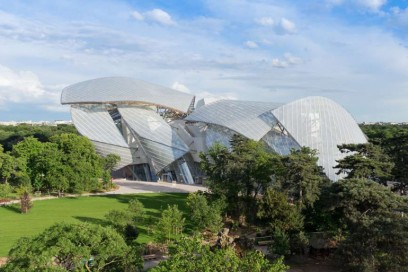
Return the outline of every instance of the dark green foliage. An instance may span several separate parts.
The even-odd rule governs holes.
[[[261,191],[265,189],[272,182],[272,178],[279,170],[280,163],[279,156],[266,151],[262,143],[250,140],[238,135],[233,135],[231,142],[232,150],[230,151],[225,147],[218,144],[213,145],[206,154],[200,154],[202,168],[207,174],[209,181],[209,188],[215,195],[219,195],[225,197],[230,212],[236,215],[245,215],[248,219],[253,220],[256,213],[256,200]]]
[[[187,199],[187,205],[189,209],[191,215],[191,219],[198,230],[202,230],[206,229],[211,231],[215,233],[219,231],[223,225],[222,211],[223,211],[225,205],[222,199],[218,199],[209,204],[209,202],[204,194],[200,192],[190,193]]]
[[[351,226],[364,224],[368,225],[370,224],[379,217],[389,217],[400,211],[408,211],[407,206],[407,199],[399,196],[390,191],[388,188],[369,180],[363,179],[350,179],[337,182],[332,184],[327,200],[326,207],[332,216],[337,222],[337,226],[341,228],[350,228]]]
[[[349,179],[334,183],[328,188],[326,196],[322,198],[326,207],[323,211],[330,220],[325,222],[330,222],[326,230],[331,231],[339,230],[344,236],[344,240],[340,242],[337,254],[339,259],[350,271],[406,271],[406,267],[408,258],[408,253],[405,249],[408,244],[408,222],[402,215],[408,211],[407,199],[397,195],[392,192],[387,188],[373,181],[365,179]]]
[[[408,178],[408,125],[396,125],[386,124],[380,125],[374,124],[376,125],[361,125],[361,127],[364,132],[368,137],[370,142],[381,147],[384,151],[392,160],[395,166],[392,170],[393,175],[395,180],[400,183],[398,189],[404,190],[404,193],[407,192]]]
[[[90,224],[71,224],[59,223],[47,229],[39,235],[32,238],[21,238],[10,251],[8,263],[2,269],[2,271],[75,271],[133,271],[141,267],[142,261],[140,256],[135,256],[130,247],[126,245],[122,237],[112,229]]]
[[[48,142],[53,135],[64,133],[71,133],[76,134],[78,133],[76,129],[73,125],[42,126],[38,125],[22,124],[17,126],[8,126],[0,125],[0,143],[6,151],[11,151],[14,145],[28,137],[32,136],[37,139],[41,142]]]
[[[273,254],[284,256],[290,254],[290,243],[288,234],[284,231],[279,229],[274,229],[273,233],[272,234],[273,243],[269,246],[268,250]]]
[[[400,189],[405,190],[404,194],[408,192],[408,135],[408,131],[404,134],[399,134],[392,138],[386,140],[383,145],[383,148],[385,151],[391,158],[394,164],[392,172],[395,180],[400,183],[399,185]]]
[[[385,184],[385,183],[393,178],[391,173],[394,166],[391,160],[379,146],[369,143],[367,144],[348,144],[340,145],[339,148],[342,153],[349,153],[351,154],[338,161],[338,165],[335,166],[336,169],[339,169],[337,173],[341,173],[346,174],[346,179],[359,178],[363,178],[370,179],[377,182]]]
[[[298,230],[302,228],[302,217],[299,212],[297,208],[294,204],[290,204],[286,195],[280,192],[276,191],[269,187],[258,203],[258,211],[257,215],[261,222],[268,224],[272,230],[277,230],[286,232],[294,230]]]
[[[292,150],[291,154],[282,158],[283,169],[282,174],[279,180],[281,181],[280,186],[283,191],[301,208],[313,206],[314,202],[318,199],[322,185],[328,182],[327,178],[324,174],[322,168],[317,165],[317,161],[318,159],[316,151],[307,147],[303,147],[299,150]]]
[[[281,258],[272,263],[265,259],[263,254],[257,251],[247,252],[240,258],[232,248],[218,249],[211,250],[208,245],[203,245],[200,239],[183,237],[179,241],[168,260],[161,262],[150,271],[154,272],[175,271],[183,272],[192,271],[220,271],[243,272],[282,272],[287,271],[288,267],[283,264],[283,259]]]
[[[346,239],[341,243],[339,248],[336,253],[340,262],[346,265],[348,271],[378,271],[399,272],[408,271],[408,255],[407,251],[408,245],[408,220],[396,214],[389,217],[376,217],[368,223],[354,225]]]

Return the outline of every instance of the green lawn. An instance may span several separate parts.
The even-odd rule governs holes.
[[[0,207],[0,256],[7,256],[9,250],[16,240],[23,236],[30,236],[35,235],[57,222],[87,222],[105,225],[104,215],[111,209],[125,209],[129,200],[136,198],[144,204],[146,212],[146,216],[151,216],[158,219],[160,216],[161,209],[165,209],[167,205],[177,204],[180,210],[186,213],[186,200],[187,194],[173,193],[155,193],[153,194],[119,195],[101,196],[95,196],[71,198],[65,198],[39,201],[35,201],[33,207],[28,214],[21,214],[17,205],[5,207]],[[139,226],[140,234],[138,240],[141,244],[153,240],[153,238],[147,234],[147,227],[144,223]]]

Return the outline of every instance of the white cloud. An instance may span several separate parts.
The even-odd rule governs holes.
[[[144,12],[144,16],[152,21],[154,21],[164,25],[175,25],[175,23],[172,19],[170,15],[166,12],[160,9],[154,9],[145,13]]]
[[[220,93],[216,94],[205,91],[204,92],[200,92],[196,94],[196,101],[198,102],[203,99],[204,100],[204,104],[208,104],[212,103],[216,101],[223,100],[237,100],[237,95],[234,93]],[[198,103],[196,104],[200,104],[202,103]]]
[[[175,81],[172,85],[171,88],[177,90],[181,92],[187,93],[191,93],[191,92],[188,87],[183,84],[178,82],[179,81]]]
[[[288,33],[295,33],[296,31],[296,27],[295,23],[294,23],[291,21],[285,18],[282,18],[280,24],[283,30]]]
[[[391,22],[396,24],[399,26],[405,27],[408,26],[408,7],[404,9],[402,9],[398,7],[394,7],[390,9],[391,13]]]
[[[273,67],[282,68],[284,68],[288,66],[287,62],[279,60],[280,59],[274,58],[276,59],[272,59],[271,63]]]
[[[263,17],[255,19],[255,22],[260,25],[265,26],[272,26],[274,25],[274,21],[273,18],[269,17]]]
[[[41,83],[37,76],[33,72],[29,71],[21,71],[17,72],[7,67],[0,65],[0,103],[11,102],[17,102],[30,101],[33,99],[37,99],[42,97],[45,92]]]
[[[292,65],[297,64],[298,64],[302,63],[302,59],[298,57],[294,56],[293,55],[289,53],[285,53],[284,55],[285,59],[288,63]]]
[[[358,3],[362,6],[366,7],[373,11],[378,11],[382,6],[386,4],[387,0],[358,0]]]
[[[131,16],[135,19],[140,21],[144,20],[144,16],[140,13],[137,11],[133,11],[131,14]]]
[[[245,46],[249,48],[254,49],[259,47],[257,43],[253,41],[246,41],[244,44]]]

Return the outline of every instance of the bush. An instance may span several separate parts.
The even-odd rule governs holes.
[[[160,219],[156,226],[155,233],[156,239],[158,242],[162,242],[168,244],[178,238],[183,231],[184,225],[185,220],[181,211],[179,210],[177,205],[170,206],[170,204],[167,209],[163,211]]]
[[[269,251],[274,254],[284,256],[284,255],[288,255],[290,252],[290,245],[289,236],[283,231],[279,229],[275,229],[274,233],[272,234],[273,244],[269,247]]]
[[[6,183],[2,184],[0,184],[0,200],[3,199],[8,199],[11,193],[13,188],[12,187],[10,184]]]
[[[207,198],[199,192],[189,194],[187,201],[187,205],[189,209],[191,214],[191,218],[196,228],[201,230],[203,229],[207,229],[213,232],[216,232],[223,227],[223,222],[221,214],[225,206],[224,202],[220,199],[214,201],[213,203],[209,204]]]

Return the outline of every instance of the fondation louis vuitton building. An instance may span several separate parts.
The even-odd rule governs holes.
[[[346,155],[339,152],[337,145],[347,143],[366,143],[366,138],[351,115],[337,103],[324,97],[307,97],[285,104],[278,103],[229,100],[221,100],[210,103],[201,100],[196,103],[194,95],[181,92],[130,78],[120,77],[109,77],[90,80],[71,85],[63,89],[60,103],[71,105],[72,120],[79,133],[89,138],[100,155],[117,154],[122,159],[117,166],[116,176],[131,179],[152,181],[163,180],[190,183],[200,182],[203,176],[199,168],[199,153],[206,150],[217,141],[229,147],[229,138],[234,134],[240,134],[252,140],[264,142],[269,149],[283,155],[288,154],[292,148],[309,147],[318,151],[319,161],[328,177],[334,181],[339,178],[335,173],[336,161]]]

